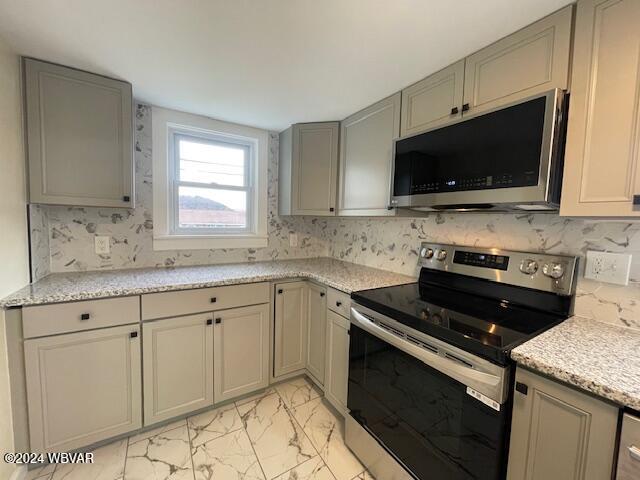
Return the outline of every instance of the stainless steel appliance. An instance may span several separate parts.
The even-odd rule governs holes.
[[[577,260],[573,257],[425,243],[420,248],[421,273],[417,283],[352,293],[346,443],[377,478],[434,480],[501,479],[505,477],[511,412],[514,369],[508,354],[512,348],[566,319],[573,309]]]
[[[489,112],[455,121],[448,125],[398,139],[394,142],[393,165],[390,206],[419,210],[494,211],[555,211],[559,207],[562,176],[567,98],[563,91],[556,89],[544,94]]]
[[[640,418],[625,412],[623,418],[620,439],[618,462],[616,480],[636,480],[640,478]]]

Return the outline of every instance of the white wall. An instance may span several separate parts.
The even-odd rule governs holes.
[[[0,223],[2,230],[0,237],[0,298],[28,284],[28,245],[26,215],[25,165],[23,145],[19,57],[11,52],[7,44],[0,38]],[[0,310],[0,452],[14,451],[13,441],[6,343],[5,338],[5,319],[4,312]],[[12,466],[0,461],[0,478],[9,478],[13,470]]]

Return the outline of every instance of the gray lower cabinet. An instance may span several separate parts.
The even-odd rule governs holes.
[[[400,124],[401,94],[398,93],[382,100],[345,119],[341,123],[340,145],[341,149],[338,202],[338,215],[383,216],[395,215],[395,210],[389,208],[393,140],[399,136]]]
[[[338,154],[339,122],[318,122],[316,123],[295,124],[280,134],[279,171],[279,197],[278,206],[280,215],[300,215],[335,216],[338,163]]]
[[[213,405],[214,394],[213,379],[214,360],[213,355],[213,313],[205,313],[164,319],[143,323],[144,423],[150,425],[202,408]]]
[[[325,379],[325,398],[339,411],[344,414],[347,410],[347,393],[348,377],[349,355],[349,335],[350,321],[331,310],[327,310],[326,356]]]
[[[616,440],[617,424],[619,411],[617,407],[591,396],[518,367],[516,374],[517,390],[514,395],[513,415],[507,480],[542,480],[555,479],[600,480],[611,478]]]
[[[31,452],[68,451],[133,431],[141,427],[141,402],[140,347],[139,324],[24,340],[24,345],[29,417]]]
[[[327,306],[326,288],[313,283],[309,283],[308,288],[308,324],[307,347],[307,371],[320,385],[324,385],[325,373],[326,330],[327,316],[326,312]]]
[[[240,396],[268,386],[269,380],[269,304],[258,305],[231,309],[215,313],[214,340],[214,399],[216,403]]]
[[[62,66],[27,58],[24,62],[26,117],[26,130],[28,161],[30,202],[36,203],[89,206],[118,207],[133,207],[133,113],[132,88],[129,83]]]
[[[307,360],[306,356],[308,319],[308,283],[303,281],[283,283],[275,285],[276,292],[275,299],[275,317],[274,334],[275,338],[274,353],[274,378],[299,371],[301,372],[306,368]]]

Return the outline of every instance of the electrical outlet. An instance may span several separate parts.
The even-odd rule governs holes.
[[[290,247],[297,247],[298,245],[298,237],[296,233],[290,233],[289,236],[289,243]]]
[[[587,251],[585,273],[585,278],[591,279],[603,282],[624,285],[628,285],[631,262],[632,258],[632,254],[609,253],[593,251]]]
[[[106,254],[110,254],[110,236],[96,236],[94,241],[95,253],[99,255]]]

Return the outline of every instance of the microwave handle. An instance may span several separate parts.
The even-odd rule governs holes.
[[[492,390],[497,388],[501,383],[501,377],[476,370],[469,366],[463,365],[456,361],[428,351],[413,344],[387,331],[376,324],[368,317],[351,307],[351,318],[353,323],[369,333],[420,360],[427,365],[464,384],[473,388],[479,389],[483,386]]]

